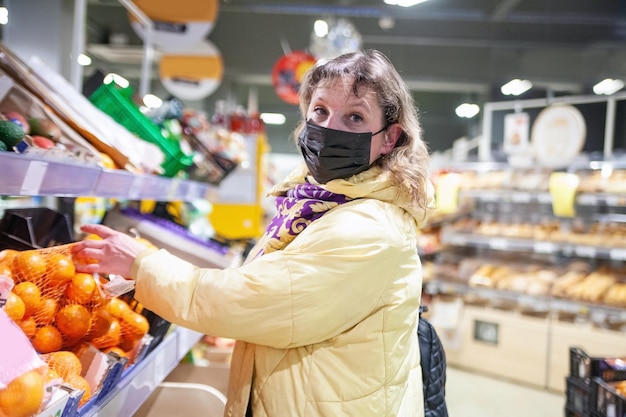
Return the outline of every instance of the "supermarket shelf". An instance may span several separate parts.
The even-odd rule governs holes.
[[[176,367],[183,358],[200,339],[202,335],[194,331],[180,327],[175,327],[173,331],[151,352],[137,364],[128,369],[116,387],[107,395],[90,409],[80,413],[82,417],[105,417],[132,416],[146,400],[157,387]]]
[[[578,300],[559,298],[552,297],[548,295],[531,295],[518,292],[502,290],[492,288],[478,287],[465,284],[435,279],[424,284],[425,291],[431,294],[438,294],[459,295],[470,294],[488,300],[499,300],[514,301],[521,307],[527,307],[532,310],[537,311],[555,311],[588,314],[609,316],[620,321],[626,321],[626,312],[622,307],[586,302]]]
[[[10,152],[0,152],[0,165],[3,171],[0,177],[0,195],[25,196],[63,196],[72,197],[85,196],[112,197],[131,200],[149,199],[190,201],[195,199],[208,198],[210,193],[215,191],[215,186],[206,183],[142,174],[134,174],[127,171],[103,169],[98,166],[37,158]]]
[[[569,257],[575,256],[577,257],[595,259],[606,259],[620,261],[626,260],[626,248],[614,248],[598,246],[570,244],[572,243],[539,241],[530,239],[494,236],[485,236],[477,234],[447,231],[443,231],[441,238],[442,242],[449,245],[471,247],[504,251],[529,252],[541,254],[548,254],[561,255]]]
[[[527,203],[552,204],[552,195],[546,191],[529,191],[498,189],[467,189],[460,191],[460,197],[470,198],[478,201],[503,203],[506,202],[522,204]],[[626,195],[622,193],[580,193],[576,195],[576,204],[580,206],[588,206],[595,207],[599,206],[616,207],[622,207],[626,206]]]

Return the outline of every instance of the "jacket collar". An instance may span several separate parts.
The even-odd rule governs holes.
[[[377,166],[374,166],[367,170],[347,179],[338,179],[330,181],[325,184],[320,184],[320,187],[337,194],[342,194],[352,199],[365,198],[369,198],[374,199],[398,206],[406,211],[412,216],[419,227],[424,226],[427,218],[425,211],[418,207],[414,206],[408,196],[401,194],[397,188],[392,184],[390,175]],[[305,182],[316,183],[312,177],[307,176],[308,172],[305,164],[303,163],[297,167],[280,183],[273,187],[269,194],[275,196],[284,195],[287,190]],[[432,186],[429,185],[428,190],[424,191],[432,195]]]

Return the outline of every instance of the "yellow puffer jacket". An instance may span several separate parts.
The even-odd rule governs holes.
[[[253,417],[339,417],[422,417],[424,413],[417,327],[421,288],[421,266],[416,251],[417,230],[425,214],[409,207],[378,168],[373,168],[350,179],[330,181],[324,188],[357,199],[334,208],[313,222],[284,249],[263,255],[240,267],[222,270],[200,269],[164,251],[146,251],[136,259],[132,274],[136,281],[136,299],[146,307],[172,322],[206,334],[238,339],[232,359],[226,416],[244,417],[250,400]],[[304,179],[299,170],[273,191],[277,193]]]

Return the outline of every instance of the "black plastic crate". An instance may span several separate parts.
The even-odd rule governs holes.
[[[590,393],[590,385],[588,381],[577,377],[570,376],[566,378],[566,410],[574,415],[582,416],[589,415],[590,407],[589,409]]]
[[[576,347],[570,347],[570,376],[579,378],[589,380],[595,377],[599,377],[605,381],[617,381],[626,380],[626,358],[612,357],[593,357],[589,355],[581,349]]]
[[[0,223],[0,249],[5,249],[9,248],[18,250],[39,249],[73,242],[72,223],[68,215],[62,214],[51,209],[43,207],[31,208],[6,209]]]
[[[616,389],[617,382],[607,382],[598,377],[591,378],[590,391],[590,411],[593,416],[602,417],[626,417],[626,397],[619,393]]]

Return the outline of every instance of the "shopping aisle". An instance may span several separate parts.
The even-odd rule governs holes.
[[[565,400],[564,394],[558,394],[521,385],[490,377],[453,368],[449,366],[447,370],[446,399],[450,417],[563,417]]]

